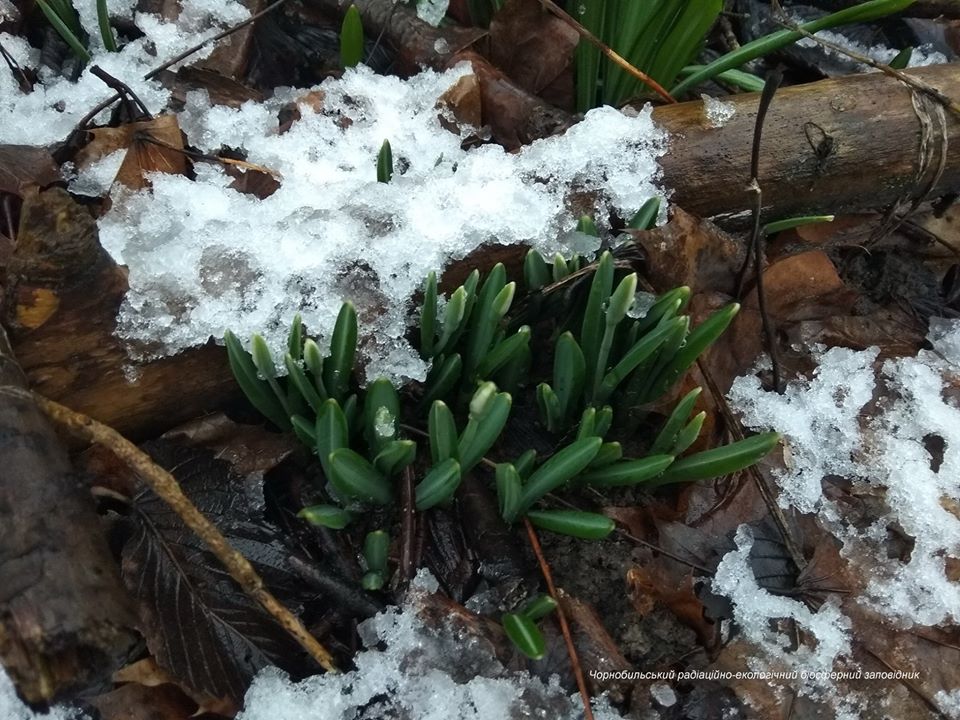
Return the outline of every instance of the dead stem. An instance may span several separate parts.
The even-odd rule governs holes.
[[[530,543],[541,569],[549,594],[557,604],[556,611],[578,688],[584,704],[584,720],[594,720],[589,694],[570,631],[557,590],[554,585],[550,568],[543,554],[542,549],[535,531],[529,520],[524,517],[524,522]]]
[[[577,31],[581,36],[600,50],[600,52],[626,72],[652,89],[668,103],[673,103],[677,102],[666,89],[645,73],[634,66],[604,43],[580,23],[551,0],[540,0],[542,5],[557,17]]]

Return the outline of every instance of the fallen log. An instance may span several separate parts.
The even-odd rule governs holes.
[[[3,469],[0,484],[0,663],[11,677],[25,701],[42,705],[107,680],[138,640],[136,617],[109,549],[89,491],[76,477],[63,446],[44,416],[29,397],[2,393],[7,388],[26,388],[26,378],[18,367],[4,330],[0,326],[0,456]]]

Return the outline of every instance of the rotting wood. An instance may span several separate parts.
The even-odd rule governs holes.
[[[49,423],[29,397],[0,395],[0,545],[0,662],[27,703],[44,704],[107,680],[138,640],[136,615],[107,544],[91,495],[74,473],[66,452]],[[5,331],[0,326],[0,391],[22,390],[27,382],[12,353]]]

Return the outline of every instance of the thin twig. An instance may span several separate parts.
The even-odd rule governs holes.
[[[232,34],[252,23],[281,6],[287,0],[276,0],[276,1],[251,17],[201,42],[151,70],[143,76],[143,80],[151,80],[165,70],[208,45]],[[101,112],[121,98],[121,94],[117,93],[98,104],[79,121],[73,131],[82,130]]]
[[[329,672],[337,672],[332,655],[312,636],[299,619],[283,606],[265,586],[262,579],[247,559],[232,547],[214,524],[208,520],[184,493],[174,476],[154,463],[151,458],[110,427],[35,393],[15,388],[1,388],[2,393],[33,399],[38,407],[57,425],[86,442],[100,444],[112,451],[120,460],[137,473],[207,546],[243,590],[260,604],[301,646],[320,666]]]
[[[764,477],[754,464],[749,466],[746,471],[753,479],[762,498],[777,525],[786,547],[796,568],[802,572],[808,565],[798,542],[794,539],[785,516]],[[718,410],[723,418],[727,430],[733,437],[734,441],[740,441],[746,437],[739,419],[733,413],[712,375],[701,358],[697,358],[697,365],[711,395],[716,402]]]
[[[208,154],[175,146],[157,138],[146,132],[139,132],[134,134],[133,139],[139,141],[153,144],[183,155],[192,159],[233,166],[245,170],[250,170],[267,174],[277,180],[282,180],[282,176],[279,172],[265,166],[245,161]]]
[[[129,86],[105,71],[97,65],[90,66],[90,73],[101,80],[109,87],[115,90],[120,97],[128,97],[139,109],[145,119],[151,119],[152,115],[144,104],[133,90]]]
[[[560,626],[566,645],[572,668],[579,691],[584,704],[584,720],[594,720],[589,694],[567,621],[555,586],[553,582],[551,570],[544,556],[536,532],[528,519],[524,517],[524,522],[530,543],[541,569],[549,594],[557,604],[556,609]]]
[[[771,360],[774,390],[780,392],[780,363],[773,323],[767,310],[766,299],[763,283],[764,238],[761,228],[762,190],[759,180],[759,163],[762,132],[767,111],[775,93],[782,80],[782,70],[778,67],[767,78],[758,106],[753,138],[750,169],[751,175],[748,190],[753,194],[752,215],[752,230],[747,250],[737,283],[736,296],[741,297],[747,268],[749,267],[751,253],[753,254],[757,299],[767,350]]]
[[[412,467],[408,466],[403,470],[401,490],[402,494],[400,557],[400,568],[401,584],[406,585],[413,576],[416,568],[414,556],[416,527],[414,480]]]
[[[666,101],[670,103],[677,102],[666,89],[648,75],[634,66],[604,43],[580,23],[551,0],[540,0],[541,4],[558,18],[576,30],[582,37],[599,49],[601,53],[629,74],[652,89]]]

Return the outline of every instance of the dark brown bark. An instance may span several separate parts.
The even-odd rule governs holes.
[[[135,616],[108,547],[88,489],[77,480],[64,449],[48,422],[29,397],[0,394],[0,567],[0,662],[14,681],[22,697],[29,702],[43,704],[109,678],[136,641]],[[26,387],[26,379],[16,362],[4,330],[0,326],[0,390]]]
[[[922,123],[911,97],[913,90],[881,72],[827,80],[781,89],[774,98],[764,124],[759,177],[763,190],[764,214],[773,219],[804,213],[823,213],[882,208],[901,199],[921,195],[939,167],[943,172],[930,191],[931,198],[960,188],[960,154],[948,151],[942,167],[938,159],[942,147],[956,148],[960,140],[960,119],[945,109],[941,126],[936,107],[929,113],[933,137],[926,147],[932,152],[932,167],[921,173]],[[661,160],[664,186],[675,191],[670,201],[701,217],[742,213],[750,209],[751,195],[747,189],[752,139],[759,94],[745,94],[727,98],[737,112],[721,129],[707,126],[700,101],[657,107],[652,117],[672,134],[670,150]],[[960,64],[911,69],[907,74],[931,84],[953,100],[960,98]]]

